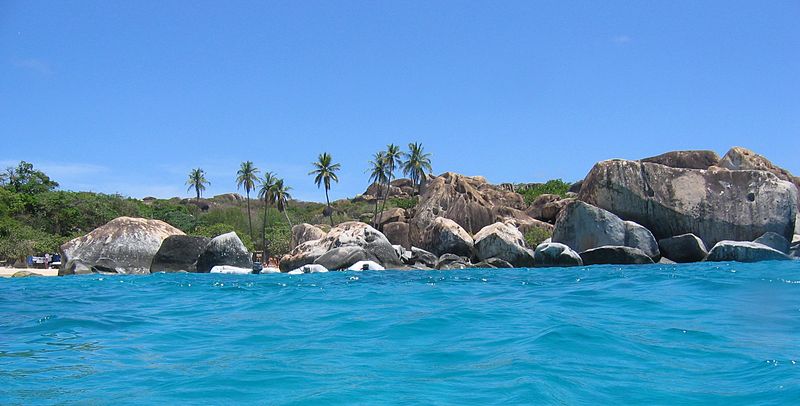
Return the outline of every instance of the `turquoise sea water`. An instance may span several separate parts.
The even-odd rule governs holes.
[[[147,276],[91,276],[0,280],[0,404],[78,403],[91,404],[233,403],[296,404],[791,404],[800,403],[800,261],[751,264],[733,263],[544,269],[337,273],[301,275],[229,275],[159,274]]]

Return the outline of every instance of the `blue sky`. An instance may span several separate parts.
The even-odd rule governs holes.
[[[0,165],[26,160],[46,170],[67,189],[100,191],[135,196],[191,196],[184,184],[190,168],[203,167],[212,183],[207,194],[235,191],[234,176],[240,162],[248,159],[286,179],[296,197],[307,200],[325,199],[307,174],[318,153],[328,151],[342,164],[341,182],[333,187],[332,198],[351,196],[364,191],[368,158],[388,143],[422,142],[433,155],[434,170],[484,175],[492,182],[530,182],[558,178],[573,181],[584,177],[595,161],[616,157],[635,159],[677,149],[712,149],[722,154],[732,145],[745,145],[800,176],[800,1],[673,1],[669,2],[597,1],[390,1],[187,2],[183,1],[0,1]]]

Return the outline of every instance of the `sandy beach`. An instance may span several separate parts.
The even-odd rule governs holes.
[[[0,277],[10,277],[16,273],[22,271],[28,271],[43,276],[58,276],[58,269],[46,269],[24,268],[16,268],[0,267]]]

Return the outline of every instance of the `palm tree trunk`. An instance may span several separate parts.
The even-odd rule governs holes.
[[[264,252],[263,256],[265,265],[269,263],[269,258],[267,255],[267,210],[269,207],[266,200],[264,200],[264,227],[261,231],[261,239],[264,244]]]
[[[285,216],[290,227],[290,231],[292,227],[293,229],[293,225],[288,215],[288,213],[284,208],[283,213]]]
[[[252,225],[252,221],[250,204],[249,193],[249,189],[246,190],[247,200],[247,209],[248,213],[249,231],[251,239],[252,240],[254,240],[253,230]]]
[[[374,213],[373,217],[372,222],[373,227],[377,229],[377,221],[378,213],[379,199],[380,198],[376,197],[375,202],[375,206]]]
[[[200,197],[200,191],[199,187],[196,186],[196,191],[197,199],[196,199],[199,203]]]
[[[328,192],[328,187],[325,187],[326,201],[328,209],[329,207],[330,209],[330,217],[329,215],[331,227],[335,226],[334,225],[333,218],[333,212],[332,208],[330,208],[330,204]]]
[[[386,191],[381,209],[381,211],[378,222],[378,227],[382,221],[383,213],[385,210],[386,202],[388,198],[390,191],[390,185],[392,178],[391,174],[390,174],[387,179],[387,184]],[[381,229],[377,227],[376,227],[376,229]]]

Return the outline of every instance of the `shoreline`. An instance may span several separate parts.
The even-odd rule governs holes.
[[[26,271],[40,276],[53,277],[58,276],[58,269],[47,269],[25,268],[20,268],[0,267],[0,277],[6,278],[10,278],[16,273],[22,271]]]

